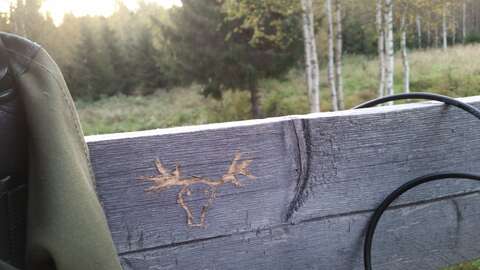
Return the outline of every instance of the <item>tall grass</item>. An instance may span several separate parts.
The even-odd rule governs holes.
[[[479,261],[468,263],[463,263],[459,265],[444,269],[445,270],[479,270],[480,268],[480,259]]]

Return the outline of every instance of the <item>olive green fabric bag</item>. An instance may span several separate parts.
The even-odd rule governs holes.
[[[15,81],[15,89],[21,98],[25,113],[28,130],[28,183],[25,261],[24,266],[16,264],[21,269],[44,270],[114,270],[121,269],[103,211],[95,192],[94,179],[90,166],[88,152],[74,105],[60,70],[44,49],[30,41],[8,34],[0,33],[0,49],[8,52],[9,70]],[[0,270],[14,269],[12,260],[8,258],[0,258]],[[0,223],[8,221],[0,219]]]

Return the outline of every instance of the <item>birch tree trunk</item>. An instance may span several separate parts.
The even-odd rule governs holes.
[[[452,45],[455,45],[456,44],[457,30],[457,24],[455,16],[453,16],[452,21]]]
[[[431,47],[432,46],[431,31],[431,26],[430,21],[427,25],[428,29],[427,30],[427,47]]]
[[[405,10],[402,16],[401,23],[401,37],[402,59],[403,69],[404,89],[404,93],[409,93],[410,91],[410,69],[408,56],[407,41],[407,35],[406,16],[407,10]]]
[[[439,33],[438,26],[435,26],[434,33],[434,38],[435,48],[439,48]]]
[[[301,0],[302,7],[303,13],[303,28],[305,51],[305,58],[306,78],[311,112],[320,112],[320,95],[319,91],[320,83],[320,76],[316,44],[315,35],[314,22],[314,18],[312,0]]]
[[[385,0],[385,8],[386,12],[385,13],[386,35],[386,44],[385,48],[386,54],[386,92],[389,96],[394,94],[394,67],[395,63],[394,54],[394,44],[393,21],[393,0]]]
[[[418,14],[416,17],[417,35],[417,46],[420,50],[422,47],[422,33],[421,18]]]
[[[338,111],[338,103],[337,92],[335,82],[335,67],[334,56],[335,58],[334,51],[334,39],[333,20],[331,0],[326,0],[325,5],[326,3],[325,11],[327,16],[328,26],[328,81],[331,92],[331,96],[332,110],[334,111]]]
[[[344,96],[342,71],[343,59],[343,31],[342,18],[343,20],[342,13],[342,5],[341,0],[336,0],[336,6],[335,4],[336,10],[336,82],[338,97],[337,95],[338,101],[338,107],[341,111],[345,108],[344,103]]]
[[[442,9],[442,25],[443,43],[443,49],[445,52],[448,48],[448,41],[447,20],[447,5],[448,4],[444,3]]]
[[[467,28],[466,23],[467,25],[467,18],[466,20],[467,14],[467,0],[464,0],[463,3],[462,26],[462,41],[464,45],[466,43],[467,33]]]
[[[378,39],[378,45],[379,67],[379,78],[378,97],[383,97],[385,94],[385,72],[386,68],[385,63],[385,34],[384,21],[383,19],[384,15],[383,4],[383,0],[377,0],[376,12],[377,12],[376,16],[376,20]]]

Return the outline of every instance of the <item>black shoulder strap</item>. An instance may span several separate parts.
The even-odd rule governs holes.
[[[10,62],[10,56],[0,34],[0,121],[0,129],[2,129],[0,140],[0,151],[5,151],[10,152],[12,149],[18,153],[0,153],[0,257],[0,269],[11,268],[5,264],[8,263],[19,268],[24,265],[25,257],[26,229],[27,193],[26,177],[15,171],[18,166],[16,156],[23,151],[14,145],[5,149],[5,145],[11,142],[10,138],[18,133],[16,120],[22,118],[16,113],[19,111],[18,104],[15,100],[15,89]],[[10,160],[3,160],[5,156]]]

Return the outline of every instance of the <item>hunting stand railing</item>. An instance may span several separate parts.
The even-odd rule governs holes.
[[[96,178],[97,192],[106,214],[124,269],[329,269],[342,270],[363,269],[363,246],[366,229],[373,212],[387,195],[412,179],[433,173],[448,171],[478,174],[480,170],[480,131],[477,119],[461,110],[438,103],[428,102],[340,112],[278,118],[87,137]],[[372,257],[374,269],[437,269],[480,257],[480,184],[460,179],[423,185],[405,194],[391,206],[381,219],[373,239]],[[480,97],[461,99],[476,107],[480,107]]]

